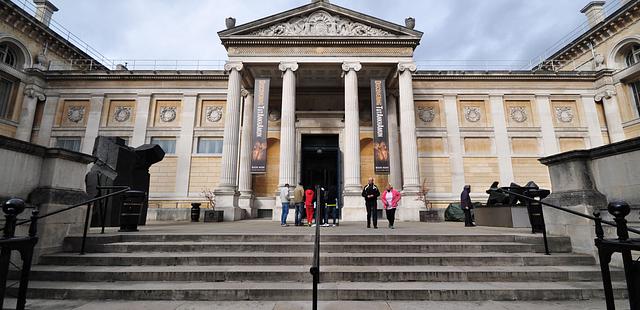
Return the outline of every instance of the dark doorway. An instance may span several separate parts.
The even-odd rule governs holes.
[[[326,188],[335,187],[337,192],[341,193],[340,174],[340,160],[339,135],[302,135],[302,142],[301,179],[305,187],[320,185]]]

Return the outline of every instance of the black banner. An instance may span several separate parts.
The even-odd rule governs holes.
[[[255,80],[254,108],[253,145],[251,160],[251,172],[257,174],[262,173],[266,173],[267,157],[267,145],[268,123],[269,95],[270,79],[265,79],[261,78]]]
[[[390,170],[388,131],[387,127],[388,121],[386,99],[386,87],[384,79],[371,79],[371,86],[372,114],[374,137],[374,159],[375,173],[380,174],[388,174]]]

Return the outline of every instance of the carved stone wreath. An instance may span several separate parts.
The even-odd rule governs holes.
[[[166,122],[172,122],[176,119],[177,115],[177,108],[175,107],[162,107],[160,113],[160,117],[161,121]]]
[[[125,122],[129,120],[131,116],[132,108],[130,107],[117,107],[114,113],[114,119],[118,122]]]
[[[436,114],[434,107],[419,107],[418,110],[418,115],[420,119],[424,122],[428,123],[432,122],[435,118]]]
[[[209,106],[206,110],[206,118],[208,122],[214,123],[218,122],[222,119],[223,113],[223,108],[218,106],[218,107]]]
[[[528,120],[528,114],[525,106],[518,106],[514,107],[511,107],[510,110],[510,115],[511,119],[515,121],[515,122],[522,123]]]
[[[83,120],[85,112],[85,107],[79,106],[72,106],[68,108],[67,117],[70,122],[77,123],[81,122]]]
[[[332,15],[329,13],[321,10],[313,13],[307,16],[293,18],[285,22],[273,25],[265,29],[261,29],[253,32],[249,35],[258,36],[351,36],[393,36],[389,32],[360,23],[351,20],[337,15]]]
[[[464,110],[464,115],[466,120],[474,123],[480,121],[481,117],[481,112],[479,107],[465,107]]]
[[[558,121],[565,123],[570,123],[573,121],[574,115],[573,111],[571,107],[568,107],[564,106],[566,107],[556,107],[555,110]]]

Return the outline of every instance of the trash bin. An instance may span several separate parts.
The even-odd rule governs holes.
[[[140,214],[146,200],[146,193],[142,191],[129,191],[124,194],[122,202],[120,220],[120,232],[134,232],[138,231],[137,227],[138,225]]]
[[[200,210],[201,203],[191,203],[192,208],[191,209],[191,222],[199,222],[200,217],[201,209]]]

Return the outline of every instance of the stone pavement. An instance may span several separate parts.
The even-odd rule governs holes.
[[[27,309],[36,310],[206,310],[210,309],[221,310],[301,310],[312,309],[310,302],[195,302],[173,301],[128,301],[124,302],[116,301],[64,301],[42,300],[29,300]],[[560,309],[577,310],[601,310],[606,308],[604,300],[586,300],[582,301],[562,302],[558,301],[514,302],[418,302],[413,301],[407,302],[400,301],[380,302],[360,302],[356,301],[320,302],[318,308],[322,310],[355,310],[359,309],[376,310],[419,310],[428,309],[465,310],[469,309],[478,310],[556,310]],[[616,302],[616,309],[629,309],[628,301],[621,300]],[[4,305],[15,305],[15,300],[7,300]]]

